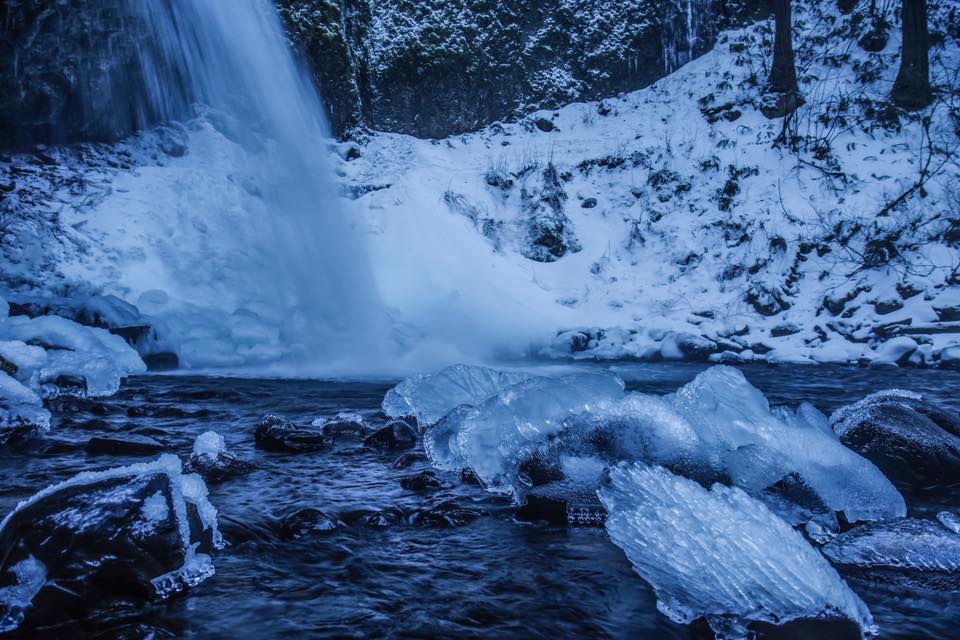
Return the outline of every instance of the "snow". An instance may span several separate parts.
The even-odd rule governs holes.
[[[437,422],[452,410],[461,405],[477,405],[515,384],[528,380],[531,376],[521,373],[503,371],[486,367],[459,364],[447,367],[433,374],[419,374],[406,379],[386,393],[381,409],[388,417],[399,418],[409,416],[415,417],[422,428]]]
[[[675,475],[660,467],[625,463],[611,469],[607,482],[600,488],[600,497],[608,512],[606,527],[611,539],[623,549],[639,575],[653,587],[658,597],[658,609],[676,622],[689,623],[704,616],[721,637],[747,638],[746,621],[759,620],[780,624],[800,618],[841,617],[856,622],[864,633],[876,633],[869,609],[803,537],[760,502],[739,489],[716,484],[708,491],[694,482]]]
[[[188,503],[196,507],[203,530],[210,530],[215,547],[222,548],[224,543],[217,525],[217,511],[207,498],[207,489],[202,479],[194,474],[183,474],[180,458],[172,454],[164,454],[154,461],[99,471],[83,472],[69,479],[45,488],[17,505],[0,523],[0,535],[14,514],[54,493],[66,488],[86,485],[109,479],[157,474],[164,474],[169,479],[174,513],[180,533],[184,559],[183,565],[172,573],[155,577],[152,582],[159,597],[164,598],[188,585],[195,585],[215,573],[212,561],[207,554],[198,553],[192,540],[187,510]],[[154,504],[149,512],[155,515],[157,510]]]
[[[220,454],[226,452],[226,445],[223,437],[218,433],[214,431],[206,431],[197,437],[194,443],[192,452],[194,456],[206,456],[212,459],[216,459]]]

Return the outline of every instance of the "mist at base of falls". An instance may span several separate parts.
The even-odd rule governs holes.
[[[111,86],[105,108],[134,115],[145,127],[140,137],[171,135],[183,141],[186,153],[113,176],[110,195],[84,216],[83,226],[97,241],[90,253],[63,267],[67,276],[89,282],[136,305],[158,328],[165,350],[175,351],[186,369],[289,376],[394,374],[458,360],[491,361],[496,352],[521,355],[544,325],[519,302],[509,305],[498,290],[469,280],[469,265],[464,265],[463,289],[455,297],[428,284],[436,264],[414,263],[423,248],[420,235],[412,237],[396,252],[390,246],[373,270],[365,221],[345,213],[333,181],[329,132],[316,88],[292,53],[273,3],[268,0],[212,2],[205,0],[125,0],[152,39],[141,51],[139,68],[124,86]],[[390,286],[393,304],[384,304],[382,288]],[[149,130],[150,122],[167,123]]]

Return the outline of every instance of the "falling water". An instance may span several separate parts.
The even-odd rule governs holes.
[[[336,360],[370,358],[376,336],[381,335],[379,304],[363,247],[339,208],[327,156],[328,133],[317,91],[290,51],[277,11],[270,0],[124,0],[134,20],[147,36],[139,54],[139,67],[122,79],[128,86],[112,88],[112,107],[144,123],[188,120],[200,112],[250,153],[236,173],[245,175],[252,205],[237,221],[255,230],[243,236],[210,239],[212,257],[206,263],[177,246],[164,251],[168,255],[177,251],[175,285],[188,291],[193,316],[203,312],[198,307],[212,308],[231,322],[257,325],[242,332],[244,344],[234,349],[229,343],[237,337],[207,326],[193,332],[196,319],[166,319],[189,342],[185,364],[195,366],[262,364],[279,359],[309,368]],[[180,209],[200,205],[202,193],[182,195]],[[224,214],[210,210],[210,217]]]
[[[691,61],[708,45],[712,35],[711,31],[714,27],[712,16],[713,11],[712,0],[672,0],[666,3],[666,14],[663,21],[662,43],[665,72],[670,73]]]

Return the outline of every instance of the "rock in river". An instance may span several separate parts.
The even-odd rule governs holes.
[[[255,443],[258,448],[268,451],[277,452],[305,452],[326,450],[333,446],[333,442],[320,431],[313,429],[299,427],[291,421],[274,415],[267,415],[258,424],[255,433]]]

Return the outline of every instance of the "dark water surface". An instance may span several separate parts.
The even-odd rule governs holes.
[[[330,453],[274,454],[253,449],[253,429],[263,414],[276,413],[304,423],[343,411],[358,412],[377,425],[380,401],[391,383],[245,379],[171,376],[131,378],[118,395],[99,403],[78,403],[57,413],[51,437],[25,448],[0,452],[0,510],[6,512],[37,490],[81,471],[125,465],[142,459],[128,456],[92,456],[81,449],[93,435],[134,433],[153,437],[186,460],[195,437],[208,429],[222,433],[231,451],[260,465],[254,473],[209,487],[229,547],[215,556],[216,574],[184,597],[155,605],[124,624],[120,636],[104,628],[71,630],[67,636],[142,637],[229,638],[331,637],[638,638],[689,638],[691,633],[658,613],[652,593],[601,529],[566,529],[516,522],[508,503],[446,475],[450,488],[420,493],[401,488],[399,480],[429,466],[425,463],[394,470],[395,454],[371,452],[356,444],[341,444]],[[744,367],[747,378],[767,395],[772,404],[796,404],[807,399],[827,413],[874,391],[896,387],[916,390],[960,411],[960,373],[920,370],[872,370],[837,367]],[[872,611],[884,638],[957,637],[960,626],[960,595],[908,590],[850,582]],[[452,529],[400,524],[382,529],[348,526],[326,537],[286,542],[278,533],[278,519],[303,507],[315,507],[352,524],[364,513],[396,506],[409,514],[451,499],[486,513],[468,525]],[[673,391],[706,367],[692,364],[613,365],[632,389],[654,393]],[[939,504],[910,504],[914,514],[934,514]]]

